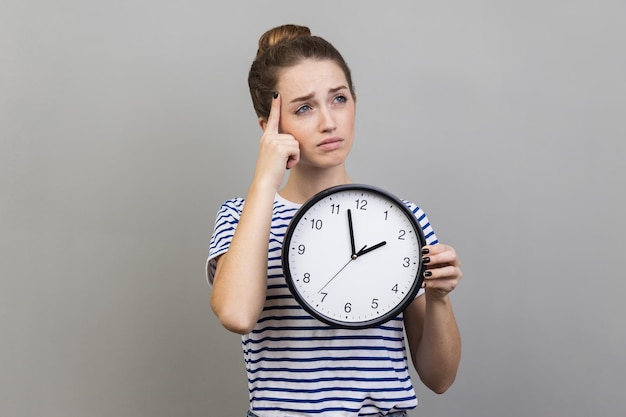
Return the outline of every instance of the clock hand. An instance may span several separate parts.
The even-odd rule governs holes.
[[[351,258],[333,277],[321,288],[318,291],[318,293],[322,293],[320,292],[329,285],[337,276],[341,272],[342,272],[353,259]]]
[[[352,221],[351,210],[347,209],[348,222],[350,238],[351,248],[351,255],[353,259],[355,259],[356,253],[353,225]]]
[[[356,252],[356,257],[362,256],[363,255],[374,250],[386,245],[387,242],[386,241],[382,241],[375,245],[366,249],[367,245],[361,249],[357,254]]]
[[[352,255],[351,257],[346,264],[342,266],[340,270],[335,274],[333,276],[323,287],[318,290],[318,293],[322,293],[320,292],[327,287],[346,267],[355,259],[356,259],[356,255]],[[365,250],[366,246],[364,246],[361,250],[360,252],[364,250]],[[374,249],[376,248],[375,246]]]

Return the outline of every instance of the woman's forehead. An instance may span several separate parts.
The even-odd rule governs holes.
[[[277,88],[284,99],[312,95],[325,94],[329,91],[341,87],[348,88],[347,81],[342,69],[335,62],[328,60],[306,60],[294,66],[281,69],[278,74],[278,81]]]

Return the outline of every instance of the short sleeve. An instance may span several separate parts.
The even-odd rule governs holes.
[[[208,284],[212,286],[217,264],[217,258],[228,250],[238,223],[244,203],[244,199],[239,198],[229,200],[222,204],[216,216],[215,224],[213,233],[211,237],[209,248],[209,252],[206,264],[206,276]]]
[[[424,234],[427,245],[434,245],[439,243],[435,233],[426,214],[423,210],[413,203],[408,201],[403,200],[406,206],[412,211],[421,227]]]

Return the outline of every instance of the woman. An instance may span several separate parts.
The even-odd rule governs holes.
[[[307,27],[286,25],[269,30],[259,39],[259,50],[249,72],[249,85],[253,103],[263,132],[253,178],[245,199],[237,198],[225,202],[218,213],[207,264],[208,279],[212,286],[211,307],[225,328],[242,335],[250,393],[250,416],[268,417],[299,416],[401,416],[418,404],[409,375],[404,334],[405,328],[412,361],[422,382],[436,393],[443,393],[454,382],[460,358],[460,338],[448,296],[461,278],[460,264],[453,248],[438,243],[425,214],[412,203],[408,203],[417,214],[427,239],[423,261],[427,266],[423,288],[400,317],[377,328],[358,330],[336,329],[317,321],[299,307],[289,292],[281,269],[280,252],[283,237],[289,221],[303,202],[326,188],[351,182],[344,164],[353,144],[356,99],[349,68],[338,51],[324,39],[312,35]],[[288,179],[281,190],[285,169],[289,170]]]

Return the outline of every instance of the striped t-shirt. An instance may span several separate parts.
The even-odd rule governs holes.
[[[250,409],[262,417],[311,416],[329,417],[362,416],[380,416],[390,412],[411,409],[418,404],[409,374],[402,315],[376,328],[354,330],[333,328],[313,318],[297,304],[286,284],[281,264],[281,251],[283,239],[290,221],[300,206],[277,195],[274,203],[269,246],[267,291],[265,307],[253,331],[242,337],[242,346],[248,378]],[[212,284],[216,266],[216,258],[227,251],[238,223],[245,199],[238,198],[226,201],[218,211],[207,262],[208,283]],[[405,203],[414,212],[423,230],[428,245],[437,244],[437,239],[424,212],[412,203]]]

